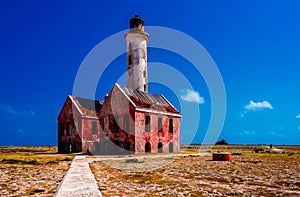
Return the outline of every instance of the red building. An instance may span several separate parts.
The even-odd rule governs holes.
[[[99,141],[99,121],[98,117],[103,103],[99,101],[95,100],[86,99],[72,96],[68,96],[64,104],[58,117],[58,153],[81,152],[82,150],[82,146],[86,146],[95,142]],[[85,147],[89,149],[94,147]]]
[[[181,115],[163,95],[148,94],[147,61],[146,43],[149,37],[144,31],[144,22],[140,17],[136,16],[130,20],[130,30],[125,36],[128,48],[127,63],[127,88],[115,83],[112,89],[103,102],[71,96],[68,97],[58,117],[58,150],[60,153],[79,152],[85,149],[90,152],[98,154],[140,154],[147,153],[176,152],[180,151],[180,121]]]

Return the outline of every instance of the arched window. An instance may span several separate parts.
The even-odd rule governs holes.
[[[174,150],[173,149],[173,143],[171,141],[169,144],[169,151],[171,154]]]
[[[163,146],[162,142],[159,142],[158,145],[158,153],[162,153],[163,151]]]
[[[129,141],[125,141],[125,150],[126,150],[130,151],[130,147],[131,145]]]
[[[145,153],[151,153],[151,145],[148,141],[145,145]]]

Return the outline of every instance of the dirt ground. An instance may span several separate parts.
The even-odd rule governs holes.
[[[69,155],[61,155],[55,154],[55,148],[35,147],[0,147],[0,196],[54,196],[55,193],[72,160],[73,156]]]
[[[231,161],[213,161],[210,153],[198,155],[170,156],[171,155],[159,157],[153,156],[149,156],[129,158],[107,159],[89,163],[98,183],[99,189],[103,196],[300,196],[300,153],[294,153],[277,154],[267,153],[253,153],[247,152],[240,155],[233,155]]]
[[[261,147],[243,146],[216,146],[208,152],[204,146],[199,152],[198,147],[194,146],[188,148],[180,154],[157,154],[134,156],[88,156],[91,168],[103,196],[300,196],[300,147],[275,147],[286,149],[285,153],[273,153],[269,151],[261,153],[251,153],[252,149]],[[70,154],[68,155],[56,154],[57,147],[0,147],[0,196],[54,196],[57,188],[68,169],[74,156]],[[226,151],[233,153],[231,161],[212,161],[211,152]],[[200,153],[199,155],[190,154],[195,152]]]

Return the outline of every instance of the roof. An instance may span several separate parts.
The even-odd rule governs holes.
[[[174,108],[172,104],[162,95],[152,94],[144,92],[137,90],[133,90],[122,86],[118,84],[115,85],[121,89],[121,90],[126,96],[135,106],[136,107],[140,109],[153,110],[160,112],[162,112],[180,114],[178,110]],[[96,118],[99,114],[104,102],[103,101],[84,98],[72,96],[68,96],[71,98],[72,102],[81,114],[82,115]]]
[[[143,108],[154,109],[160,111],[175,113],[179,114],[179,113],[166,98],[162,95],[152,94],[144,92],[138,90],[134,90],[118,85],[121,89],[130,99],[137,107]]]
[[[83,115],[87,115],[96,117],[103,105],[103,102],[98,100],[95,100],[84,98],[72,96],[71,97],[74,103],[80,110],[82,114]]]

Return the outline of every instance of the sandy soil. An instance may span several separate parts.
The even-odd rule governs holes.
[[[240,155],[232,156],[232,160],[228,162],[218,161],[211,161],[211,155],[207,156],[185,156],[163,157],[159,158],[153,157],[141,157],[136,160],[132,160],[128,163],[128,159],[109,160],[97,161],[90,163],[93,172],[98,183],[99,189],[103,196],[300,196],[300,154],[295,154],[291,155],[285,154],[244,154]],[[152,164],[156,167],[158,163],[162,163],[162,167],[154,170],[141,172],[140,169],[147,168]],[[165,165],[167,159],[167,165]]]
[[[67,155],[55,154],[57,148],[39,147],[0,147],[0,196],[53,196],[55,193],[62,179],[70,166],[73,155]]]
[[[28,196],[32,195],[45,196],[52,196],[55,194],[56,190],[62,179],[69,167],[69,162],[61,162],[57,164],[42,165],[4,164],[0,164],[0,196]]]

